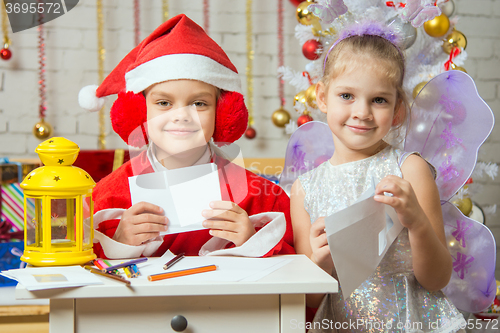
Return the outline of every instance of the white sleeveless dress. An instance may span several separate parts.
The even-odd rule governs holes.
[[[436,332],[456,332],[466,325],[462,315],[441,291],[429,292],[420,285],[413,274],[411,249],[407,229],[404,228],[393,243],[375,271],[348,299],[343,298],[341,286],[338,293],[325,296],[317,312],[309,332]],[[372,177],[376,184],[387,175],[403,176],[399,167],[410,154],[389,146],[373,156],[362,160],[334,166],[327,161],[316,168],[298,177],[305,192],[304,206],[310,216],[312,224],[319,217],[326,216],[347,207],[356,201],[358,197],[372,185]],[[336,271],[332,276],[337,277]]]

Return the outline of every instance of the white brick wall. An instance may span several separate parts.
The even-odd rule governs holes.
[[[95,0],[80,0],[79,4],[66,15],[46,24],[47,104],[47,119],[54,127],[55,133],[74,141],[83,149],[97,149],[98,119],[97,114],[89,114],[79,108],[77,101],[78,90],[85,85],[97,83],[97,37]],[[9,61],[0,61],[0,155],[13,156],[34,156],[33,152],[39,142],[31,133],[33,125],[38,121],[37,30],[32,29],[11,35],[13,58]],[[283,130],[274,126],[270,119],[272,112],[279,107],[276,72],[277,62],[277,5],[275,0],[255,0],[253,5],[254,47],[255,51],[254,70],[254,113],[257,136],[254,140],[240,139],[239,143],[246,157],[283,157],[288,137]],[[500,120],[500,0],[455,0],[459,22],[457,28],[468,37],[468,58],[464,66],[477,83],[479,92]],[[243,87],[246,92],[246,21],[244,0],[210,0],[210,36],[224,48],[242,76]],[[133,0],[104,0],[105,33],[104,40],[106,51],[105,69],[107,74],[133,46]],[[301,53],[301,45],[293,36],[296,23],[293,5],[284,0],[285,14],[285,64],[301,71],[307,62]],[[145,37],[162,22],[161,0],[141,0],[141,38]],[[198,23],[203,24],[202,0],[169,0],[171,16],[184,12]],[[481,205],[500,204],[500,177],[494,181],[475,180],[484,185],[484,190],[472,198]],[[497,126],[481,150],[480,160],[500,163],[500,130]],[[125,147],[120,138],[113,132],[107,118],[107,148]],[[296,115],[291,106],[295,92],[293,87],[285,85],[287,108],[296,120]],[[486,222],[500,241],[500,213],[495,217]],[[500,279],[500,265],[498,265],[496,277]],[[108,111],[113,101],[108,101]]]

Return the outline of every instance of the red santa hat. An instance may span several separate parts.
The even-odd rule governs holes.
[[[146,102],[142,92],[151,85],[169,80],[188,79],[202,81],[221,89],[222,93],[217,103],[214,137],[215,142],[233,142],[242,136],[247,126],[248,114],[241,92],[241,83],[236,69],[220,46],[208,36],[202,28],[182,13],[174,17],[162,24],[127,55],[106,78],[99,86],[86,86],[79,92],[79,103],[81,107],[90,111],[97,111],[101,109],[107,95],[118,94],[118,98],[112,106],[110,115],[113,128],[126,143],[137,146],[139,142],[147,141],[146,131],[143,126],[144,138],[131,137],[132,132],[147,121]]]

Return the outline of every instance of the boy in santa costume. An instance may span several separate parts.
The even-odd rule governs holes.
[[[102,107],[106,95],[119,94],[111,110],[112,127],[128,145],[140,147],[147,142],[148,148],[98,183],[93,191],[95,238],[94,250],[99,258],[129,258],[143,256],[159,256],[169,250],[176,254],[196,255],[219,254],[259,257],[280,253],[294,253],[289,211],[289,198],[280,187],[228,161],[213,142],[232,143],[243,135],[247,125],[248,113],[244,103],[237,71],[223,50],[195,23],[184,15],[179,15],[164,23],[129,53],[99,86],[84,87],[80,93],[79,102],[84,109],[96,111]],[[162,236],[160,234],[168,229],[169,222],[162,209],[150,203],[142,202],[132,205],[128,177],[214,162],[218,168],[222,201],[210,202],[210,209],[202,211],[205,229]]]

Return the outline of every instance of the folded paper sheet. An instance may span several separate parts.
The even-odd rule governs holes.
[[[45,289],[76,287],[89,285],[102,284],[104,283],[95,275],[86,270],[80,266],[60,266],[56,267],[42,267],[18,269],[7,270],[0,273],[6,277],[14,279],[23,285],[26,289],[31,291]]]
[[[161,234],[163,235],[203,229],[202,222],[205,218],[201,214],[202,210],[210,208],[208,204],[212,201],[221,200],[221,193],[218,174],[217,167],[213,162],[209,164],[205,164],[130,177],[129,182],[132,204],[135,204],[142,201],[151,203],[159,206],[163,208],[169,220],[169,229]]]
[[[374,188],[362,194],[358,202],[325,218],[325,228],[332,258],[337,272],[342,292],[345,298],[349,297],[364,281],[368,279],[377,267],[391,245],[403,228],[394,209],[387,205],[374,201]]]

